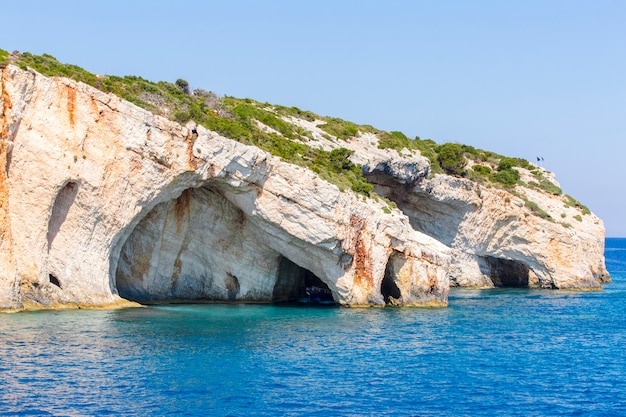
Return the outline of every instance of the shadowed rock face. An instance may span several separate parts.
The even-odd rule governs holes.
[[[306,297],[306,276],[308,271],[300,267],[286,258],[281,258],[278,268],[277,278],[272,295],[272,301],[277,303],[284,302],[297,301],[302,298]]]
[[[393,268],[393,263],[389,262],[387,266],[383,280],[381,284],[381,292],[384,298],[386,304],[393,304],[401,298],[401,292],[396,283],[394,277],[396,274]]]
[[[277,277],[272,296],[272,302],[277,303],[293,302],[308,298],[307,288],[316,287],[321,288],[324,290],[329,290],[328,286],[318,277],[310,271],[303,268],[294,263],[287,258],[281,256],[278,269]]]
[[[269,302],[293,298],[301,294],[302,279],[326,286],[337,303],[344,305],[384,305],[383,282],[395,281],[400,293],[392,294],[400,305],[446,305],[449,285],[446,275],[449,263],[449,249],[439,242],[412,229],[406,216],[397,211],[387,215],[384,203],[341,191],[309,171],[286,163],[262,151],[222,137],[199,126],[183,126],[154,115],[116,97],[66,79],[52,79],[8,65],[2,72],[2,142],[0,190],[0,245],[0,308],[111,305],[124,298],[147,302],[198,300]],[[386,268],[393,259],[394,269]]]
[[[529,283],[529,270],[528,266],[521,262],[513,260],[501,259],[490,257],[485,257],[485,264],[488,269],[485,273],[493,282],[496,287],[528,287]]]

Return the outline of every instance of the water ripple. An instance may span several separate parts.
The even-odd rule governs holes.
[[[15,314],[0,317],[0,415],[18,416],[97,415],[328,416],[455,416],[522,415],[527,416],[626,415],[626,277],[617,272],[607,290],[596,293],[520,290],[453,290],[448,309],[323,309],[258,306],[178,306],[116,311],[74,311]],[[622,257],[626,251],[612,251]]]

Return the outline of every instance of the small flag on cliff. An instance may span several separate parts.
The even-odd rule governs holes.
[[[544,158],[539,156],[537,156],[537,161],[542,168],[543,166],[542,162],[544,161]]]

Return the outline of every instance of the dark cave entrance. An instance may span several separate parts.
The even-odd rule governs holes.
[[[398,300],[401,296],[401,292],[393,278],[395,275],[391,261],[389,261],[385,270],[385,273],[381,285],[381,293],[383,297],[386,304],[393,304],[393,300]]]
[[[50,283],[60,288],[61,288],[61,284],[59,280],[55,275],[51,274],[48,275],[49,281]]]
[[[525,264],[523,262],[487,256],[484,258],[486,262],[487,271],[485,271],[496,287],[528,287],[529,281],[529,267]]]
[[[278,271],[277,280],[273,290],[272,299],[272,303],[287,303],[318,304],[326,304],[330,305],[335,303],[334,299],[330,290],[324,282],[312,272],[296,264],[285,257],[281,257],[279,264]]]

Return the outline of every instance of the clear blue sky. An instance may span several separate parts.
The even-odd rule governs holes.
[[[604,220],[608,236],[626,236],[626,188],[626,1],[618,0],[394,1],[342,0],[176,1],[41,1],[23,0],[3,3],[0,48],[50,54],[67,63],[73,63],[99,74],[140,75],[153,81],[187,79],[191,85],[223,94],[303,108],[319,113],[442,142],[457,142],[533,161],[539,155],[545,157],[545,166],[556,173],[564,191],[584,203]]]

